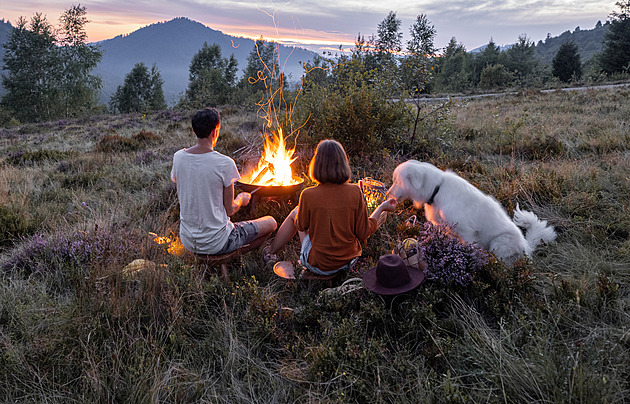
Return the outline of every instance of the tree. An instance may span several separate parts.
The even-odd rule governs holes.
[[[500,89],[505,87],[509,85],[513,79],[512,74],[501,64],[492,64],[484,67],[481,72],[480,75],[479,87],[483,89]]]
[[[9,74],[2,77],[2,82],[7,92],[2,101],[4,107],[12,111],[16,118],[22,121],[34,121],[81,115],[86,113],[96,102],[96,93],[100,86],[100,78],[90,75],[100,60],[102,55],[97,48],[86,43],[85,26],[88,22],[85,7],[74,6],[64,12],[60,18],[60,27],[56,30],[41,13],[35,13],[28,23],[22,16],[18,21],[5,46],[4,68]]]
[[[577,79],[581,78],[582,72],[582,68],[577,45],[573,42],[566,42],[561,45],[552,62],[552,72],[553,76],[557,77],[564,82],[570,82],[573,78]]]
[[[130,72],[125,77],[123,85],[119,86],[110,101],[110,109],[114,112],[124,113],[137,112],[145,113],[150,111],[166,109],[166,104],[164,98],[162,87],[163,81],[157,67],[153,65],[150,72],[144,63],[140,62],[135,65]]]
[[[189,84],[186,94],[186,102],[187,106],[195,109],[210,106],[214,106],[227,103],[230,99],[234,90],[238,63],[233,54],[229,59],[222,57],[221,50],[218,44],[208,45],[205,41],[203,46],[193,57],[189,69]]]
[[[396,12],[390,11],[387,17],[377,26],[376,49],[381,64],[391,63],[395,61],[393,56],[402,50],[402,40],[403,34],[400,30],[402,21],[396,17]]]
[[[2,100],[3,105],[8,109],[21,121],[32,121],[50,119],[53,114],[51,108],[54,104],[55,89],[53,73],[58,65],[56,50],[54,31],[52,26],[41,13],[36,13],[27,25],[27,21],[23,17],[19,18],[14,29],[5,45],[4,70],[8,71],[8,75],[2,77],[2,82],[7,92]]]
[[[481,73],[486,67],[499,64],[499,60],[501,56],[501,52],[499,47],[495,43],[492,38],[491,38],[487,46],[480,53],[475,56],[473,64],[474,68],[473,75],[473,84],[478,84],[481,79]]]
[[[463,44],[458,43],[453,37],[445,49],[444,53],[439,59],[437,65],[437,70],[436,85],[443,91],[452,91],[459,92],[469,89],[471,82],[471,69],[472,57],[467,53]]]
[[[407,49],[409,53],[416,54],[422,54],[426,56],[430,56],[434,54],[436,50],[434,45],[434,41],[437,33],[435,27],[431,24],[426,15],[420,13],[416,18],[410,29],[411,38],[407,43]]]
[[[524,34],[518,37],[518,42],[506,51],[504,52],[505,56],[503,63],[508,70],[516,73],[517,78],[523,81],[528,76],[534,72],[537,64],[535,57],[535,48],[534,43]]]
[[[94,46],[87,44],[87,35],[84,27],[88,23],[86,7],[74,6],[64,12],[60,18],[61,28],[57,43],[59,52],[59,61],[60,65],[58,81],[60,93],[61,104],[65,110],[65,117],[83,112],[89,111],[90,107],[96,105],[96,92],[101,86],[101,78],[89,74],[98,64],[102,57],[102,53]]]
[[[247,59],[247,63],[241,83],[253,93],[261,91],[265,92],[272,87],[274,83],[284,85],[284,76],[280,69],[276,51],[276,43],[272,41],[266,41],[262,37],[257,39]]]
[[[416,108],[416,112],[413,129],[411,135],[411,143],[414,142],[418,123],[420,119],[421,103],[420,97],[428,82],[431,74],[430,59],[435,52],[434,41],[436,34],[435,28],[424,14],[419,14],[410,29],[411,38],[407,43],[407,55],[403,60],[401,67],[402,78],[405,92],[405,96],[411,96],[414,101]]]
[[[600,66],[605,73],[611,74],[630,69],[630,0],[615,3],[621,11],[611,13],[610,18],[610,25],[603,44],[603,49],[600,58]]]

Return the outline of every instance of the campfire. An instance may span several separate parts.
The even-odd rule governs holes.
[[[264,147],[259,160],[254,169],[244,175],[236,184],[244,191],[252,194],[252,199],[249,205],[249,213],[252,215],[257,204],[262,198],[269,197],[287,197],[296,203],[303,185],[303,179],[293,174],[291,164],[298,158],[293,156],[295,148],[287,148],[285,139],[283,135],[282,128],[278,128],[276,134],[270,135],[263,134]]]
[[[282,128],[279,127],[277,136],[264,136],[264,148],[256,167],[250,172],[246,174],[241,178],[240,183],[266,187],[271,186],[288,186],[301,184],[303,180],[299,177],[293,176],[291,165],[298,157],[293,157],[295,149],[287,148],[284,139]]]

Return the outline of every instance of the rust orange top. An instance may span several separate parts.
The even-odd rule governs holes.
[[[355,184],[337,184],[325,183],[306,189],[300,194],[299,208],[296,223],[297,230],[308,231],[312,246],[308,260],[309,264],[324,271],[337,269],[345,265],[352,259],[361,255],[362,251],[360,242],[365,240],[377,230],[377,220],[368,217],[366,202],[360,188]]]

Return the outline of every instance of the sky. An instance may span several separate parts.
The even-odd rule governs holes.
[[[227,34],[252,38],[263,37],[286,44],[301,46],[317,52],[352,48],[359,33],[366,38],[377,33],[377,26],[393,10],[402,22],[401,28],[405,41],[409,39],[409,29],[418,15],[424,14],[437,30],[435,44],[437,48],[444,48],[453,37],[469,51],[487,43],[492,39],[498,46],[517,42],[519,36],[525,34],[532,41],[544,40],[548,35],[557,36],[567,30],[574,31],[576,27],[592,30],[598,21],[605,23],[611,12],[617,10],[614,0],[395,0],[381,1],[359,0],[295,0],[291,1],[199,0],[87,0],[80,3],[70,3],[58,0],[1,0],[0,17],[14,24],[20,16],[30,18],[36,11],[46,15],[49,21],[56,24],[61,13],[74,4],[85,5],[90,22],[86,27],[89,40],[94,42],[129,33],[150,24],[167,21],[177,17],[186,17]]]

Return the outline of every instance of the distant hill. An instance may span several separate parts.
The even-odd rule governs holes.
[[[602,51],[604,36],[610,24],[608,21],[604,24],[598,22],[594,28],[590,30],[581,30],[579,26],[572,32],[568,30],[556,37],[552,37],[549,33],[544,42],[540,39],[535,46],[535,55],[542,61],[550,65],[557,52],[562,44],[569,41],[573,41],[577,46],[581,58],[581,62],[584,63],[591,59],[596,54]],[[488,46],[487,44],[469,51],[471,53],[481,53]],[[498,45],[501,51],[505,51],[512,47],[513,43],[508,45]]]
[[[179,95],[184,92],[188,84],[189,65],[193,56],[206,42],[210,45],[216,42],[221,48],[223,58],[234,54],[238,62],[238,68],[241,75],[247,64],[247,57],[254,47],[254,41],[246,38],[230,36],[187,18],[180,17],[172,20],[147,26],[127,35],[121,35],[114,38],[96,43],[103,52],[103,58],[94,73],[101,76],[103,80],[103,87],[101,95],[101,102],[107,103],[118,85],[122,84],[125,76],[137,62],[143,62],[149,67],[156,64],[164,81],[163,89],[169,106],[177,101]],[[284,71],[291,81],[297,81],[303,72],[299,63],[311,60],[316,53],[300,48],[294,48],[280,45],[278,51],[281,62],[285,62]]]
[[[557,37],[548,36],[543,43],[542,39],[536,45],[535,51],[537,56],[545,62],[551,64],[557,52],[562,44],[566,42],[571,41],[577,45],[580,56],[581,62],[585,63],[602,50],[602,45],[605,35],[610,25],[610,21],[603,24],[599,21],[593,29],[587,30],[583,30],[578,27],[572,32],[567,30]]]
[[[486,44],[474,49],[470,50],[469,53],[480,53],[484,51],[488,46],[490,44]],[[504,45],[499,45],[495,44],[496,47],[499,48],[500,51],[505,51],[512,47],[513,45],[514,44]]]

